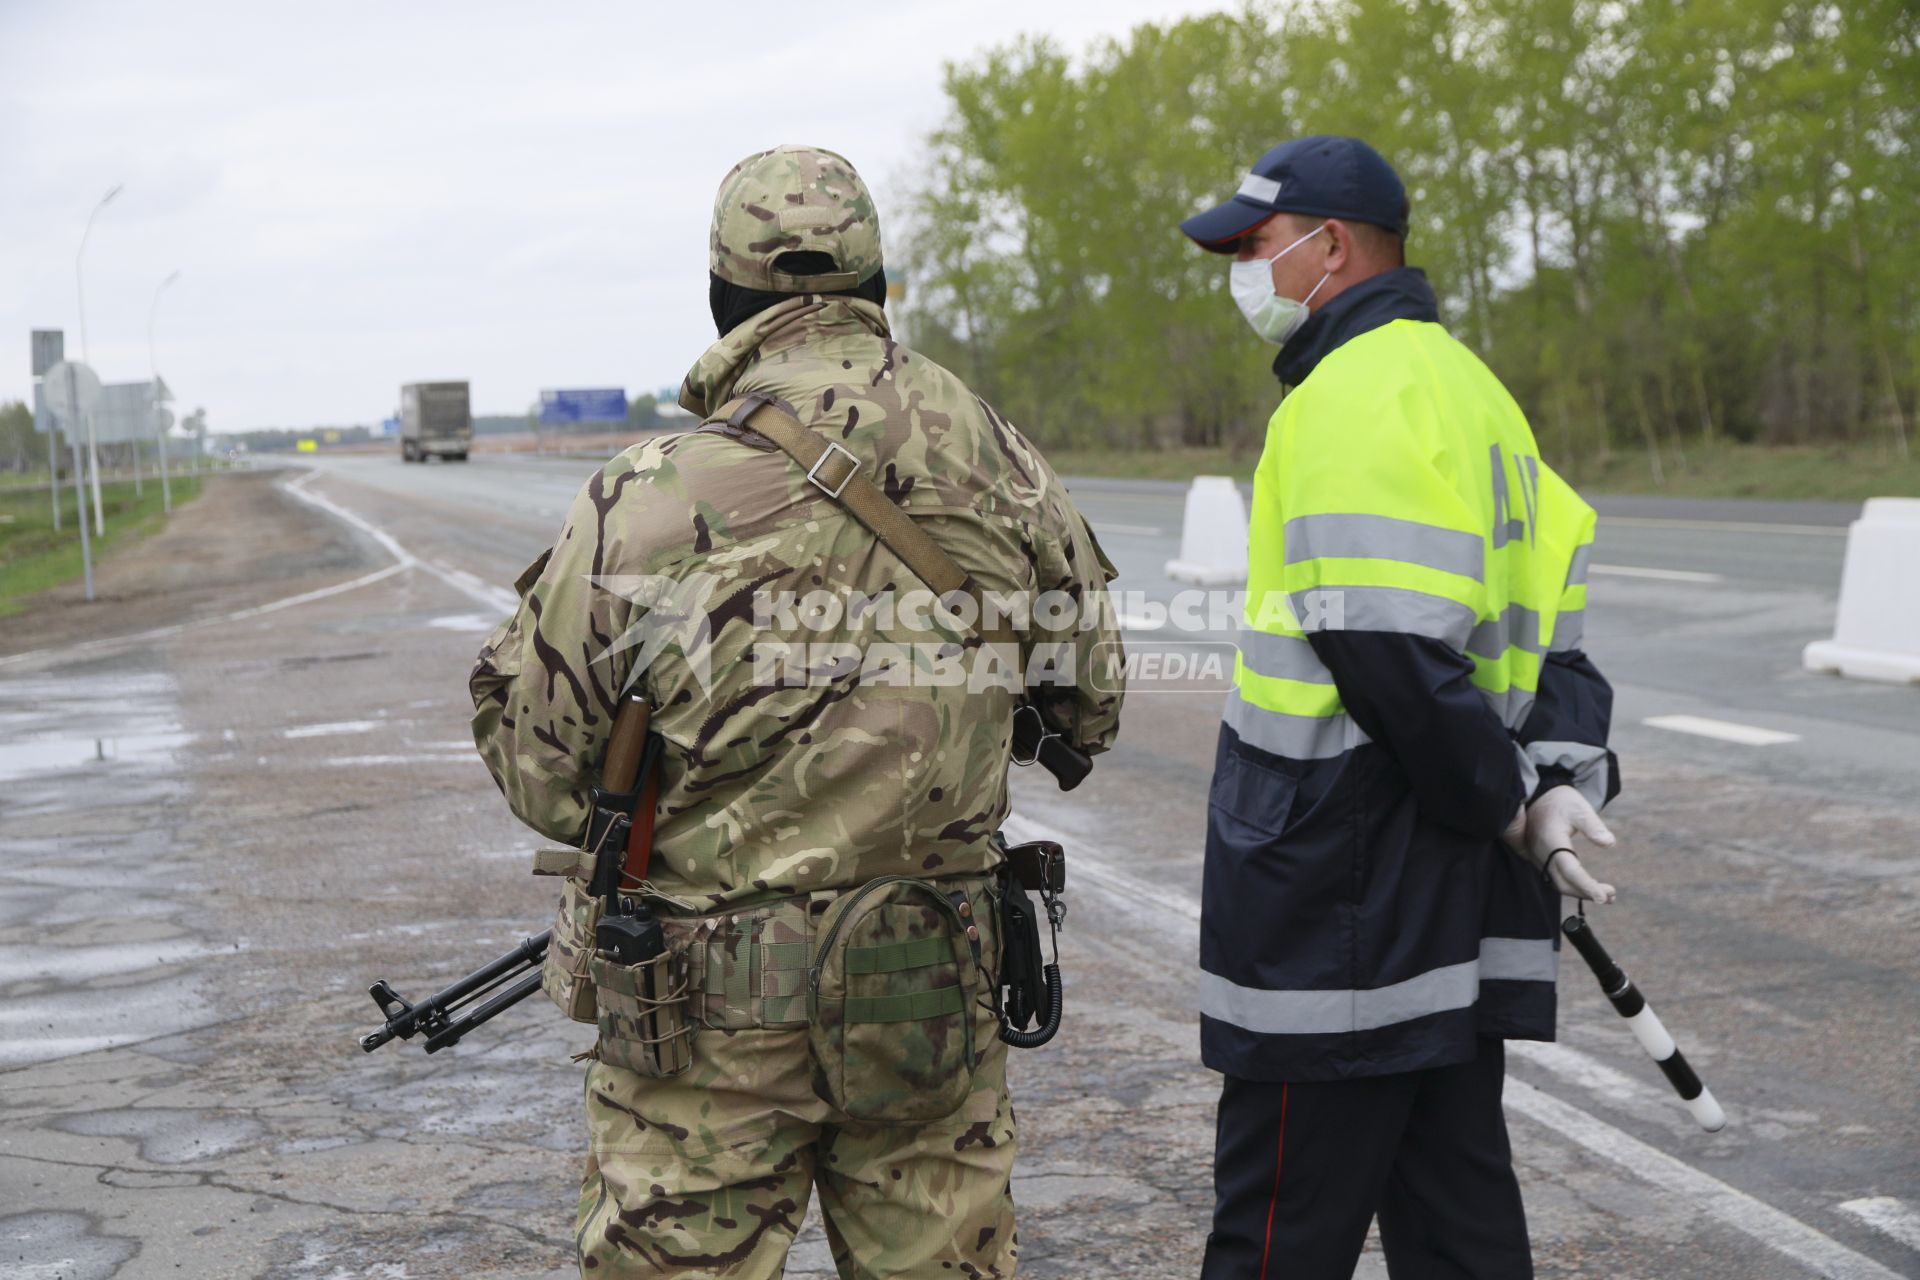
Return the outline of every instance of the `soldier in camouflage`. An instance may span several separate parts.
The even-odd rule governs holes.
[[[653,1078],[595,1059],[585,1081],[591,1147],[576,1220],[580,1268],[590,1275],[777,1277],[814,1188],[841,1277],[1012,1277],[1017,1256],[1010,1188],[1015,1133],[995,1015],[983,1001],[972,1010],[979,1061],[970,1095],[948,1119],[911,1125],[858,1123],[820,1098],[811,1082],[804,975],[809,916],[803,911],[884,876],[909,875],[956,887],[973,903],[989,969],[996,955],[989,878],[1001,866],[1014,689],[874,676],[871,662],[816,665],[804,681],[766,679],[766,650],[783,645],[941,645],[957,653],[971,638],[948,619],[853,607],[769,614],[760,601],[821,591],[873,597],[921,587],[905,564],[768,442],[750,430],[712,423],[629,448],[592,476],[574,502],[554,548],[521,579],[521,608],[488,638],[472,677],[475,740],[516,815],[551,838],[578,845],[618,699],[630,676],[654,706],[653,729],[663,741],[651,882],[672,936],[695,941],[693,1066],[682,1074]],[[702,419],[734,397],[760,392],[857,457],[862,469],[989,593],[1058,592],[1086,606],[1075,616],[1036,612],[1018,623],[1020,646],[1062,645],[1075,661],[1036,700],[1050,726],[1089,753],[1106,749],[1118,729],[1118,685],[1093,679],[1096,654],[1119,649],[1109,611],[1093,607],[1115,572],[1056,476],[1025,436],[945,369],[891,340],[877,219],[866,187],[847,160],[823,149],[783,147],[747,157],[726,176],[715,203],[709,259],[718,339],[687,375],[679,400]],[[568,882],[569,910],[584,910],[581,885]]]

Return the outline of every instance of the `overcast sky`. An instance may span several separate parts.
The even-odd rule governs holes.
[[[115,182],[126,190],[98,216],[85,256],[89,358],[107,382],[147,376],[147,318],[156,285],[180,268],[157,313],[158,364],[186,410],[204,404],[213,430],[374,422],[393,411],[403,381],[470,379],[476,412],[521,412],[543,387],[624,385],[632,395],[674,384],[714,336],[706,305],[706,231],[713,193],[726,169],[748,152],[785,141],[827,145],[849,156],[876,190],[888,252],[899,229],[898,202],[923,160],[922,139],[942,120],[941,65],[1027,33],[1049,33],[1074,52],[1139,24],[1225,6],[1218,0],[969,0],[965,3],[324,4],[86,3],[0,0],[0,400],[29,398],[29,329],[66,328],[69,355],[79,354],[74,259],[90,209]]]

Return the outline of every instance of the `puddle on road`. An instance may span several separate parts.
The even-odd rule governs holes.
[[[281,730],[280,736],[288,739],[355,734],[373,731],[386,726],[387,722],[376,720],[357,720],[297,726]]]
[[[173,683],[159,675],[126,676],[13,678],[0,683],[0,782],[14,783],[43,775],[93,771],[107,777],[119,766],[166,766],[174,754],[193,740],[181,730],[173,710]]]
[[[0,782],[10,782],[39,773],[74,771],[91,766],[151,756],[170,757],[171,753],[193,740],[191,735],[180,733],[158,733],[87,739],[55,738],[33,741],[0,743]]]
[[[151,1164],[181,1164],[214,1158],[254,1146],[267,1133],[264,1125],[250,1117],[218,1112],[161,1108],[145,1108],[84,1113],[58,1118],[51,1127],[79,1136],[124,1138],[138,1142],[139,1160]]]
[[[35,1212],[0,1217],[0,1260],[6,1264],[3,1274],[13,1280],[108,1280],[139,1250],[136,1241],[100,1233],[92,1215],[76,1212]]]
[[[179,725],[177,688],[169,677],[156,672],[106,673],[70,668],[55,675],[0,679],[0,937],[0,1068],[23,1067],[184,1031],[215,1020],[196,970],[209,954],[232,951],[232,942],[205,938],[190,928],[200,876],[174,841],[172,817],[187,795],[178,755],[194,738]]]
[[[434,752],[425,751],[415,754],[381,754],[331,757],[318,762],[327,767],[409,767],[453,763],[463,763],[477,758],[469,748],[466,752],[456,754],[444,751]]]
[[[100,945],[72,945],[53,948],[42,945],[0,945],[0,990],[25,982],[55,980],[75,982],[142,972],[209,955],[214,949],[194,939],[178,938],[155,942]]]

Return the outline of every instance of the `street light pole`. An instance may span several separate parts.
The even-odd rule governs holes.
[[[160,468],[163,490],[163,509],[170,514],[171,506],[167,435],[163,418],[164,408],[158,396],[159,379],[154,334],[157,309],[162,293],[181,276],[181,271],[177,268],[161,281],[154,293],[149,315],[148,330],[153,423],[155,428],[160,458]]]
[[[52,513],[52,528],[57,534],[62,528],[62,504],[59,489],[57,439],[61,430],[48,420],[47,425],[50,489]],[[80,511],[79,518],[84,522],[84,506]]]
[[[73,429],[76,424],[71,420],[79,415],[80,397],[76,371],[72,363],[66,363],[66,372],[69,420],[66,424],[71,454],[76,503],[77,520],[81,541],[86,601],[91,602],[96,599],[91,550],[85,508],[85,495],[82,486],[83,464],[78,433]]]
[[[88,354],[82,269],[85,248],[95,219],[100,211],[120,194],[125,184],[115,184],[100,200],[90,213],[76,259],[76,287],[78,302],[82,362],[86,363]],[[97,448],[97,437],[92,412],[87,415],[87,440],[96,536],[105,536]]]

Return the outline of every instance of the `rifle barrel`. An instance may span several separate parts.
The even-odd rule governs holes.
[[[469,974],[422,1002],[418,1009],[446,1009],[497,983],[500,979],[527,965],[541,963],[552,935],[549,929],[534,937],[525,939],[512,950]]]
[[[536,936],[524,939],[515,948],[425,999],[412,1004],[392,992],[384,980],[374,984],[371,995],[387,1016],[381,1028],[360,1038],[362,1050],[369,1053],[395,1038],[407,1039],[424,1030],[436,1039],[448,1031],[447,1014],[530,968],[537,970],[528,980],[503,995],[516,993],[509,1001],[498,995],[481,1006],[489,1019],[539,986],[538,968],[543,962],[551,937],[551,929]],[[468,1027],[479,1024],[469,1017],[456,1024]]]
[[[459,1041],[465,1034],[521,1001],[542,987],[540,974],[536,972],[525,977],[521,982],[494,996],[474,1010],[435,1033],[426,1040],[424,1048],[430,1054]]]

